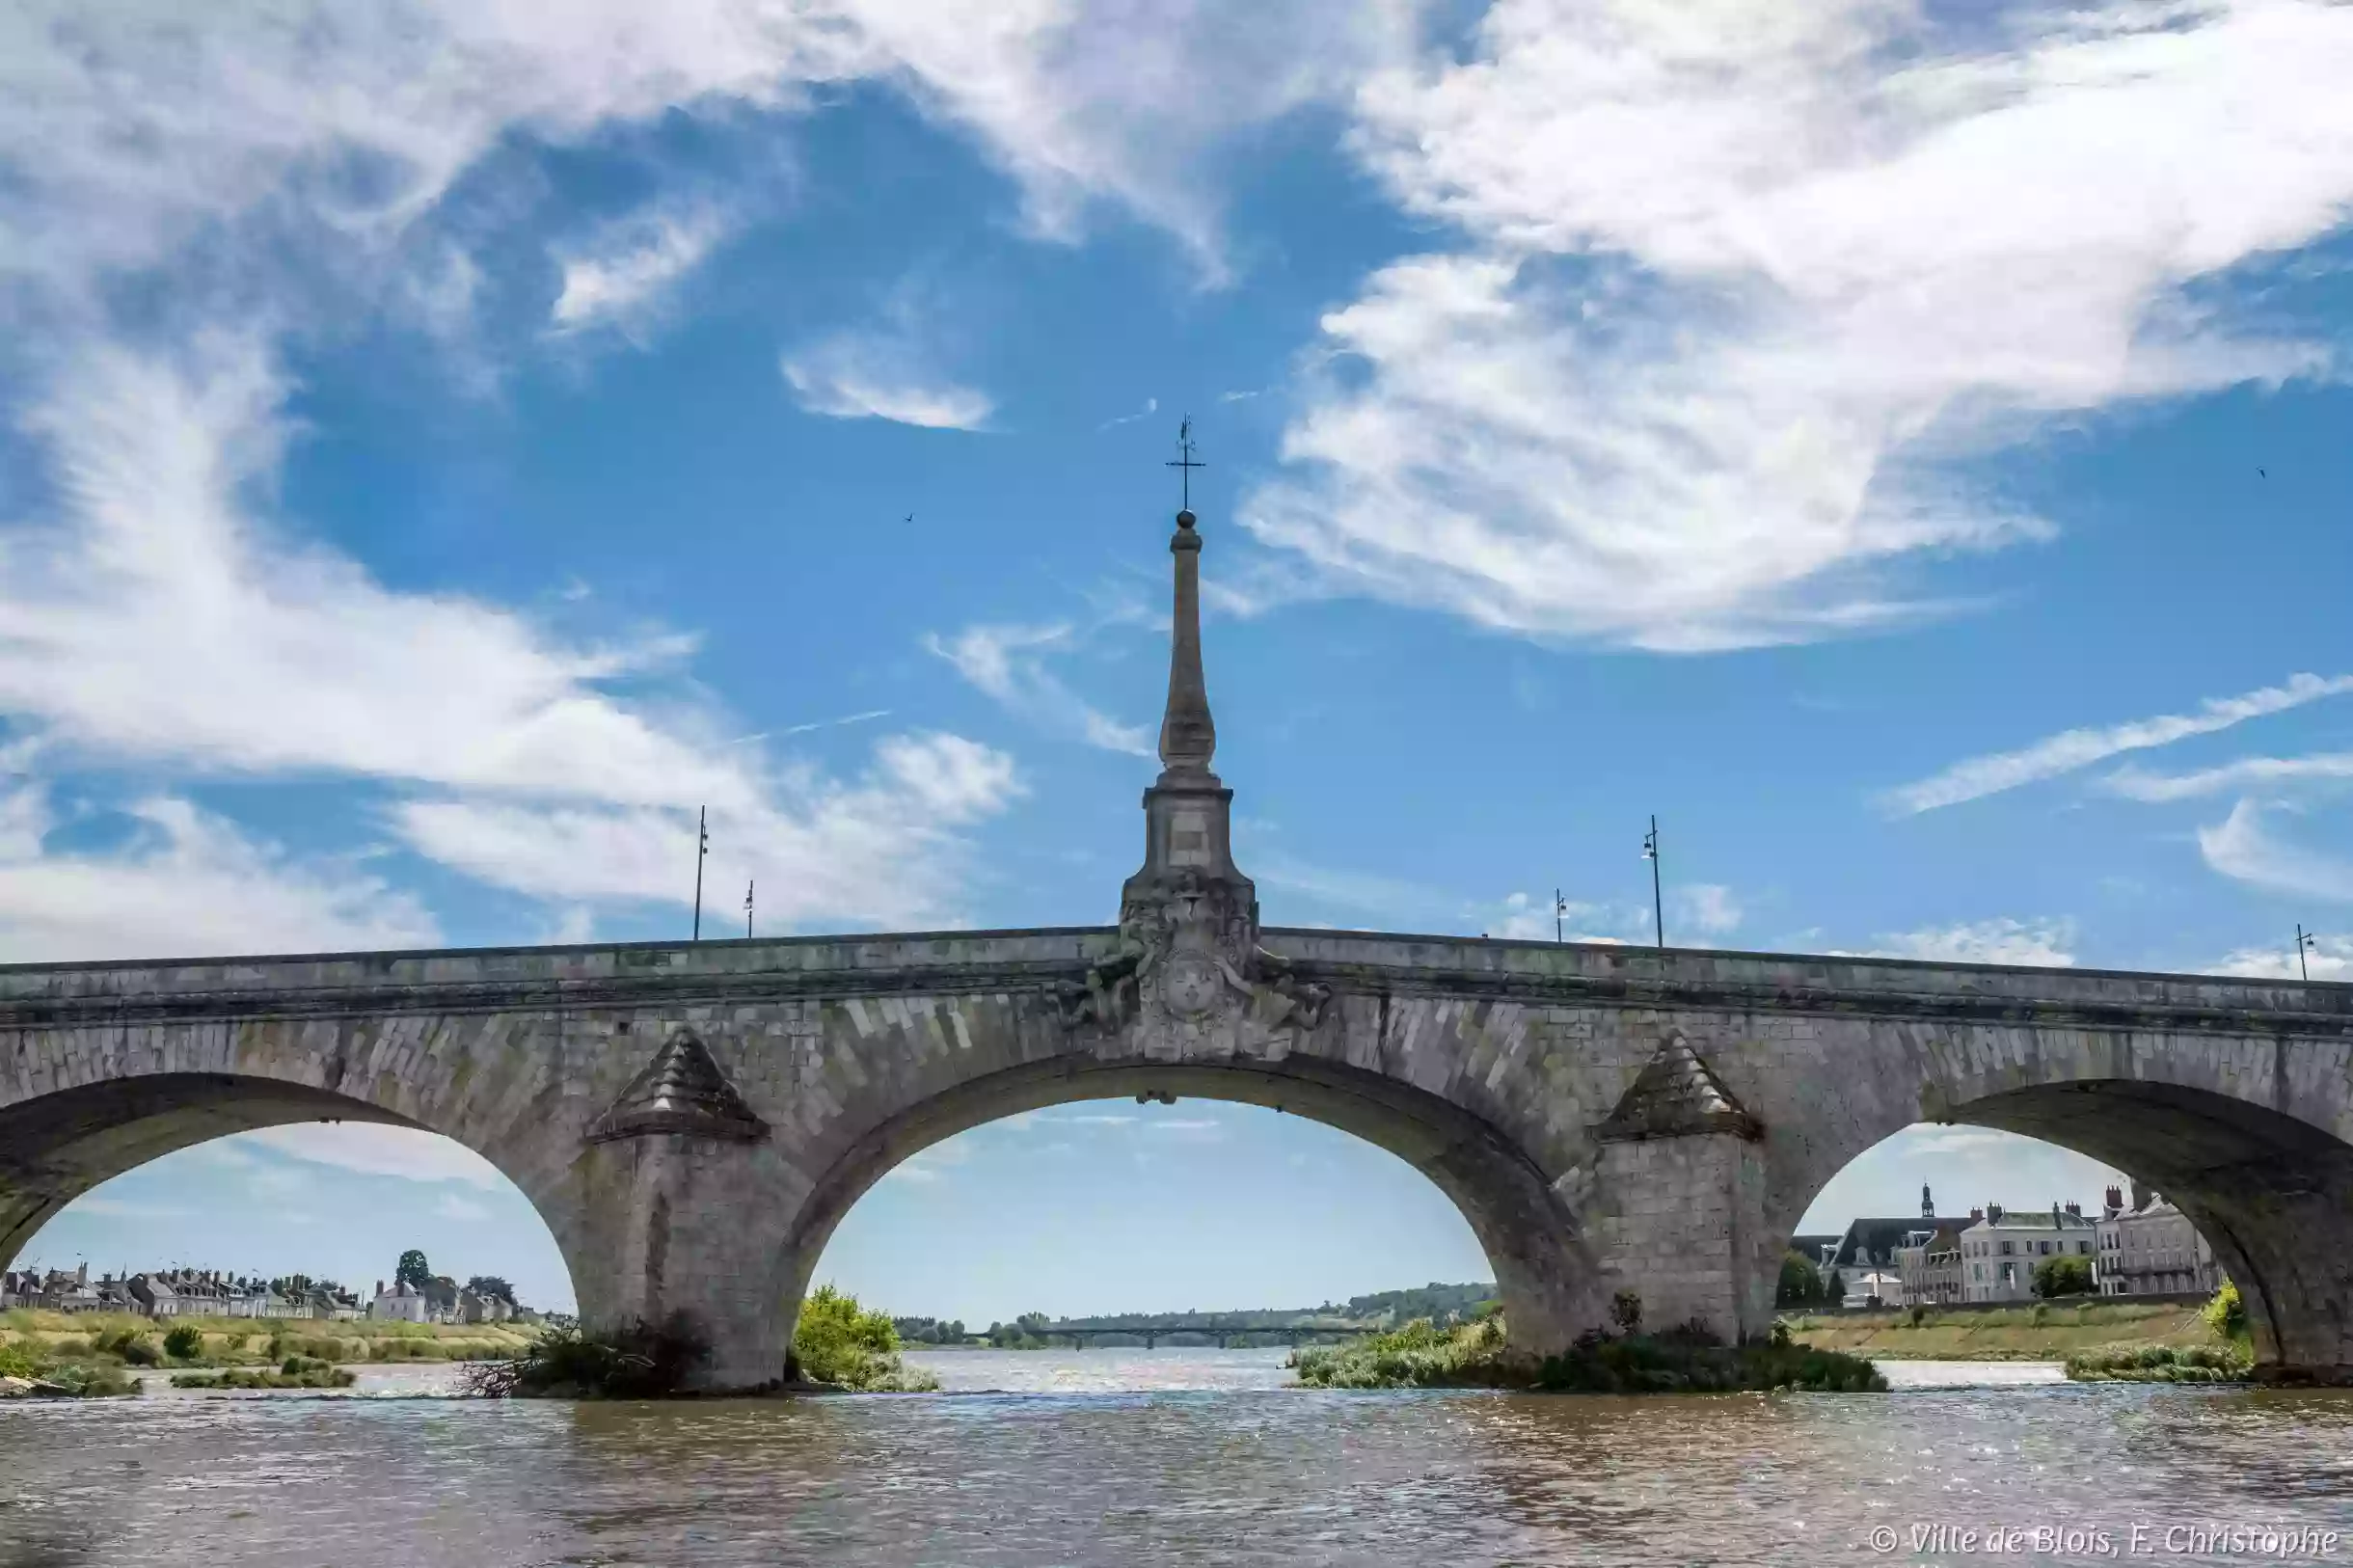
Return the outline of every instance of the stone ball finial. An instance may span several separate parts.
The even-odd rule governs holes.
[[[1191,530],[1196,527],[1197,519],[1190,509],[1178,511],[1176,518],[1176,525],[1180,529]]]

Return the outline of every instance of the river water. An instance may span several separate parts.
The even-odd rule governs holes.
[[[1282,1351],[1162,1350],[911,1355],[962,1393],[644,1405],[491,1403],[426,1396],[450,1387],[445,1367],[371,1369],[349,1395],[214,1395],[155,1390],[143,1400],[0,1404],[0,1568],[217,1564],[349,1568],[542,1565],[1377,1565],[1650,1563],[2353,1561],[2353,1394],[2055,1384],[2046,1366],[1890,1363],[1891,1394],[1622,1399],[1438,1392],[1329,1392],[1283,1389]],[[2255,1530],[2204,1551],[2189,1530]]]

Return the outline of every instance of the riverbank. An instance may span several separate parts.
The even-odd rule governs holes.
[[[16,1347],[30,1360],[51,1364],[104,1363],[198,1368],[278,1366],[290,1355],[335,1364],[384,1362],[504,1360],[518,1355],[539,1337],[539,1327],[508,1324],[437,1325],[376,1320],[253,1319],[194,1315],[158,1320],[132,1313],[69,1313],[15,1308],[0,1314],[0,1348]],[[166,1339],[181,1329],[195,1334],[195,1345],[185,1353],[169,1353]]]
[[[1780,1319],[1794,1343],[1878,1360],[2060,1362],[2114,1347],[2146,1346],[2186,1351],[2220,1348],[2225,1342],[2195,1303],[2138,1303],[2111,1300],[2026,1304],[1989,1308],[1958,1307],[1925,1310],[1916,1322],[1910,1310],[1853,1313],[1786,1315]]]

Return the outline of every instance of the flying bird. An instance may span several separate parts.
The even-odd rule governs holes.
[[[2258,477],[2267,477],[2267,473],[2263,468],[2258,468]]]
[[[904,522],[910,524],[914,521],[914,514],[910,513],[906,515]]]

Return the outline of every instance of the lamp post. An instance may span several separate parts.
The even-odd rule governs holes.
[[[1663,897],[1661,880],[1658,825],[1655,815],[1650,818],[1650,827],[1643,844],[1643,857],[1652,864],[1654,886],[1654,915],[1657,945],[1663,949]]]
[[[1561,890],[1556,887],[1555,904],[1555,944],[1564,942],[1564,925],[1566,903]]]
[[[704,863],[708,850],[707,808],[698,808],[698,847],[694,895],[692,940],[699,942],[700,906],[703,879]]]
[[[744,906],[746,919],[746,939],[750,938],[753,934],[754,891],[755,884],[752,879],[747,879],[746,893]]]
[[[2304,930],[2299,923],[2296,928],[2296,951],[2301,978],[2309,983],[2308,953],[2316,947],[2316,939],[2314,934]]]

